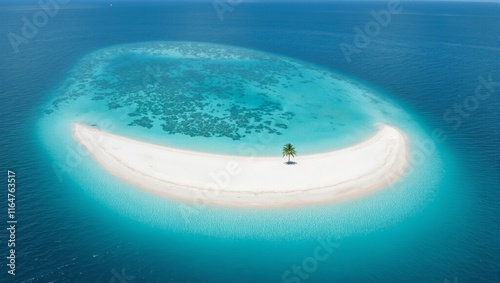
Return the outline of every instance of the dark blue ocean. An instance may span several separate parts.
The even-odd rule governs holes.
[[[402,1],[387,23],[371,30],[372,34],[356,44],[356,26],[362,30],[375,20],[373,14],[388,9],[388,2],[278,3],[217,2],[219,14],[211,1],[196,3],[140,3],[66,1],[48,16],[36,1],[0,3],[0,71],[1,119],[0,161],[4,177],[0,194],[0,282],[329,282],[500,282],[500,5],[496,3],[430,2]],[[163,219],[154,212],[162,207],[149,206],[132,192],[128,200],[119,199],[114,203],[99,193],[110,188],[85,187],[79,178],[59,178],[53,166],[56,156],[46,147],[47,141],[62,139],[49,131],[41,138],[39,124],[54,93],[83,57],[111,46],[154,41],[197,42],[234,46],[285,56],[341,73],[378,91],[407,111],[430,137],[436,131],[446,138],[436,144],[441,165],[438,180],[421,180],[427,191],[417,205],[402,196],[399,211],[408,203],[408,209],[391,219],[385,214],[358,214],[373,225],[361,230],[358,218],[344,215],[336,222],[338,211],[331,215],[331,222],[324,219],[326,211],[303,208],[265,211],[259,224],[259,212],[231,212],[218,223],[195,223],[182,228],[170,216]],[[15,212],[15,276],[9,274],[8,219],[8,169],[16,173]],[[27,36],[23,36],[24,16],[27,21],[42,23]],[[357,202],[338,204],[355,214]],[[318,261],[317,248],[327,252],[327,258]],[[307,223],[332,223],[329,227],[316,227]],[[202,213],[215,215],[211,207]],[[247,227],[260,229],[253,234]],[[86,179],[106,176],[101,173]]]

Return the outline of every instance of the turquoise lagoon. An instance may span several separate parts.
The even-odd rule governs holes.
[[[122,214],[151,225],[181,232],[224,237],[244,237],[274,239],[286,237],[293,239],[317,236],[340,237],[361,234],[392,225],[418,210],[433,197],[442,181],[444,159],[451,160],[449,154],[429,134],[431,129],[426,129],[410,111],[406,111],[400,103],[390,100],[384,91],[347,75],[306,62],[275,54],[232,46],[190,42],[146,42],[113,46],[90,53],[78,62],[61,85],[54,88],[52,99],[45,105],[43,118],[39,122],[39,133],[53,161],[51,165],[61,181],[74,183],[73,189],[81,191]],[[333,150],[359,142],[373,134],[381,123],[395,125],[407,135],[411,149],[409,169],[397,182],[375,193],[353,200],[304,207],[246,209],[214,206],[205,198],[193,195],[193,202],[182,202],[158,197],[115,178],[98,165],[72,138],[71,124],[76,122],[85,123],[119,135],[172,147],[223,154],[254,156],[279,156],[282,144],[292,142],[296,147],[299,155]]]

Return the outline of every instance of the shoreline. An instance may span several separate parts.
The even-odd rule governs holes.
[[[115,176],[135,186],[166,197],[196,203],[202,202],[229,206],[252,207],[293,206],[350,199],[361,196],[382,188],[398,179],[408,164],[408,143],[404,134],[397,129],[387,125],[381,125],[373,136],[357,144],[337,150],[317,154],[298,156],[292,160],[297,164],[286,165],[286,157],[251,157],[224,155],[190,151],[162,146],[108,133],[91,126],[75,123],[73,127],[73,136],[90,154],[99,165]]]

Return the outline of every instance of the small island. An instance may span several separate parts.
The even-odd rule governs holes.
[[[252,157],[221,155],[177,149],[144,142],[102,131],[94,127],[76,123],[73,127],[73,136],[92,156],[100,165],[114,175],[138,187],[166,197],[191,201],[202,195],[210,196],[210,203],[232,206],[290,206],[341,200],[363,195],[385,186],[401,176],[408,163],[408,144],[404,134],[397,129],[388,125],[380,125],[376,134],[366,140],[352,146],[333,151],[297,157],[295,166],[289,166],[282,161],[282,156],[274,157]]]

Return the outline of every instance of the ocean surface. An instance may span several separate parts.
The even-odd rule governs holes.
[[[1,203],[0,282],[442,282],[500,282],[500,148],[500,49],[499,45],[500,5],[491,3],[401,2],[400,10],[376,25],[376,15],[386,15],[387,3],[275,3],[217,2],[227,9],[217,11],[212,3],[113,3],[72,1],[46,13],[35,1],[0,3],[0,81],[2,138],[0,147],[2,170],[16,172],[16,276],[8,274],[7,177]],[[118,134],[163,145],[224,154],[279,156],[282,144],[292,141],[300,154],[317,153],[356,143],[373,134],[380,122],[395,125],[408,135],[412,152],[408,172],[390,187],[359,199],[314,206],[265,209],[242,209],[212,206],[196,196],[188,203],[157,197],[114,178],[93,161],[71,138],[72,122],[84,122]],[[34,30],[24,26],[26,21],[39,23]],[[361,37],[356,28],[369,33]]]

